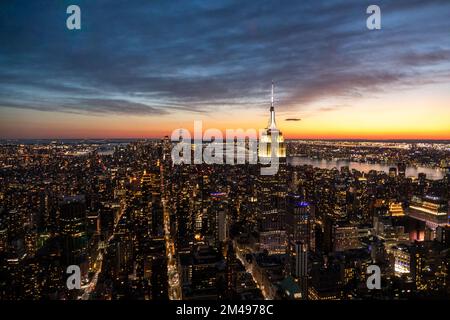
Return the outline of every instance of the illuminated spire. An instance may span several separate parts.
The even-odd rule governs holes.
[[[270,115],[270,119],[268,129],[274,130],[278,129],[276,127],[275,117],[274,104],[274,82],[272,81],[271,99]]]
[[[271,110],[273,110],[274,104],[274,83],[272,79],[272,83],[271,98]]]

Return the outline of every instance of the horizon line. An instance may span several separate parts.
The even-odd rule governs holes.
[[[312,138],[294,137],[296,138],[285,138],[285,141],[303,140],[310,141],[364,141],[371,142],[369,141],[380,142],[393,142],[397,141],[406,142],[425,141],[429,141],[450,142],[450,138],[348,138],[344,137],[334,138],[328,138],[324,137]],[[163,136],[151,137],[88,137],[90,138],[82,137],[61,137],[39,138],[0,138],[0,141],[15,141],[36,140],[34,141],[43,140],[85,140],[158,140],[163,139],[166,137],[171,137],[168,135],[161,135]]]

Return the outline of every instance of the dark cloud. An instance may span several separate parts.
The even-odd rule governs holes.
[[[55,105],[51,99],[35,101],[26,99],[17,100],[11,99],[10,100],[6,99],[0,104],[0,107],[4,107],[37,110],[44,111],[63,112],[77,114],[86,114],[103,115],[106,113],[118,115],[163,115],[168,114],[167,110],[139,103],[132,102],[124,100],[104,99],[69,99],[62,101]]]
[[[125,100],[101,99],[76,99],[63,106],[63,108],[67,108],[69,110],[73,110],[73,112],[90,113],[94,113],[103,114],[107,112],[115,114],[147,115],[161,115],[169,113],[165,110],[157,107],[153,107],[145,104],[127,101]]]
[[[73,1],[69,4],[79,4],[82,11],[82,31],[68,31],[65,27],[67,2],[43,1],[5,0],[0,5],[0,106],[50,111],[101,114],[161,115],[182,112],[207,113],[219,109],[266,108],[269,100],[269,89],[272,78],[276,83],[277,108],[285,112],[315,108],[314,103],[324,99],[371,95],[384,90],[439,81],[449,81],[450,38],[448,38],[450,1],[420,1],[416,0],[378,1],[382,11],[382,31],[368,31],[365,26],[367,1],[328,1],[324,2],[292,1],[176,1]]]
[[[286,118],[285,121],[301,121],[301,119],[299,118]]]
[[[413,52],[407,53],[401,56],[399,60],[403,63],[412,66],[423,66],[421,65],[427,66],[435,64],[444,63],[450,61],[450,50],[436,49],[435,50],[426,52]]]

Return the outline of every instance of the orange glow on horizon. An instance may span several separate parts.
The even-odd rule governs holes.
[[[297,110],[285,110],[281,107],[284,103],[275,104],[276,123],[286,139],[356,139],[379,140],[450,140],[450,92],[446,85],[425,89],[421,89],[408,93],[385,93],[382,98],[366,98],[358,99],[341,107],[331,108],[323,107],[340,101],[322,102],[307,106],[299,105]],[[24,109],[0,108],[0,139],[67,139],[71,138],[78,139],[134,139],[161,138],[179,128],[188,129],[193,135],[194,121],[201,120],[203,129],[218,128],[225,137],[226,129],[262,129],[267,126],[269,115],[269,105],[265,109],[251,107],[236,109],[223,107],[219,112],[199,113],[179,112],[161,116],[139,115],[101,115],[38,111]],[[297,118],[301,121],[286,121],[287,118]]]

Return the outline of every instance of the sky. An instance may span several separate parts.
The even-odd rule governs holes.
[[[269,118],[271,82],[275,82],[275,107],[278,126],[286,138],[337,139],[450,139],[450,0],[341,1],[195,0],[184,1],[166,0],[70,0],[1,0],[0,5],[0,139],[27,138],[150,138],[168,135],[178,128],[192,129],[194,120],[203,120],[203,128],[234,129],[264,128]],[[381,30],[370,30],[366,28],[367,6],[377,4],[381,10]],[[72,4],[80,5],[81,13],[81,30],[67,30],[67,7]]]

